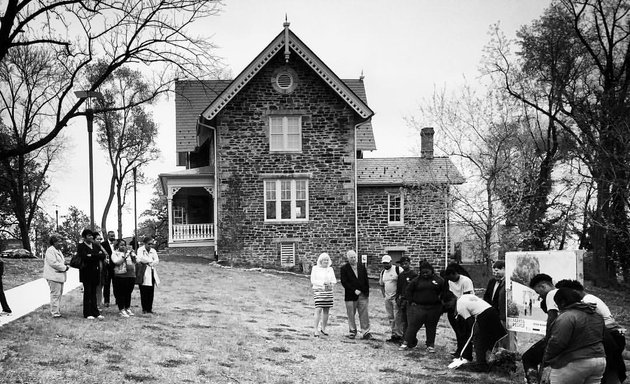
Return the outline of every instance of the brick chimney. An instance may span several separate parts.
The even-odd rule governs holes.
[[[433,144],[434,129],[431,127],[426,127],[421,129],[421,157],[428,159],[433,159],[434,155]]]

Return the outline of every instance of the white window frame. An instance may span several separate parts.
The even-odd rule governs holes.
[[[264,191],[264,222],[305,222],[309,220],[309,192],[308,179],[303,179],[267,179],[263,181]],[[290,182],[290,194],[291,218],[281,218],[282,210],[282,182]],[[297,218],[297,186],[298,182],[304,182],[305,188],[305,199],[300,199],[298,201],[305,200],[305,213],[303,218]],[[275,218],[268,218],[267,211],[267,206],[269,201],[275,201]],[[268,190],[268,184],[273,183],[274,190]],[[272,193],[273,192],[275,199],[268,199],[268,195]]]
[[[179,205],[175,205],[172,207],[173,221],[173,225],[183,225],[187,224],[187,211],[185,206]],[[181,219],[181,222],[175,222],[180,219]]]
[[[400,226],[404,225],[404,194],[401,192],[394,193],[388,193],[387,216],[388,221],[388,225],[393,226]],[[400,208],[399,220],[392,220],[392,210]],[[392,197],[399,197],[400,207],[392,207]]]
[[[269,148],[270,152],[302,152],[302,117],[295,115],[287,115],[285,116],[275,115],[273,116],[269,116]],[[299,139],[296,147],[289,147],[289,119],[297,119],[297,122]],[[282,123],[282,134],[273,134],[273,122],[279,119],[281,119]],[[274,147],[272,137],[275,135],[282,135],[282,143],[281,147]]]

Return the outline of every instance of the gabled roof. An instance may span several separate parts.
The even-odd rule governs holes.
[[[197,139],[196,124],[200,115],[230,84],[233,80],[207,80],[203,81],[193,80],[180,80],[175,83],[176,125],[176,152],[192,152],[197,145]],[[357,149],[365,151],[371,151],[376,149],[372,126],[369,120],[357,127]],[[367,104],[366,93],[363,80],[355,79],[343,79],[342,82]]]
[[[243,87],[264,67],[266,63],[285,47],[287,42],[292,54],[296,54],[300,57],[362,118],[366,120],[371,117],[374,113],[360,97],[358,96],[303,43],[293,32],[288,29],[288,23],[285,28],[234,80],[202,113],[203,117],[211,121]]]
[[[396,158],[371,158],[357,159],[357,182],[358,186],[391,186],[408,185],[431,184],[461,184],[465,181],[448,157],[435,157],[431,159],[416,157],[400,157]]]

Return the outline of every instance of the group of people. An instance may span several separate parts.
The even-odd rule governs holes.
[[[426,331],[425,348],[427,352],[434,353],[437,327],[442,314],[446,312],[457,339],[457,347],[451,355],[466,363],[470,370],[487,370],[487,353],[491,351],[496,342],[505,336],[505,288],[504,277],[505,267],[502,261],[496,262],[493,269],[495,276],[489,283],[484,300],[475,296],[472,281],[463,268],[457,264],[451,264],[439,276],[430,263],[421,260],[417,274],[411,267],[410,257],[402,256],[395,267],[390,256],[385,254],[381,259],[383,268],[380,274],[379,283],[384,300],[392,336],[386,341],[400,344],[399,350],[415,349],[418,344],[417,333],[424,326]],[[358,263],[356,251],[351,250],[346,253],[347,262],[340,268],[340,279],[344,289],[344,301],[348,318],[349,338],[372,339],[368,314],[369,294],[369,281],[365,265]],[[315,305],[314,336],[327,336],[329,311],[333,304],[333,286],[337,283],[329,254],[322,253],[312,270],[311,277]],[[359,328],[355,321],[358,312]],[[475,362],[472,355],[473,348],[475,352]]]
[[[131,298],[135,284],[139,286],[142,310],[145,315],[153,313],[154,288],[159,284],[159,277],[156,268],[159,262],[154,239],[146,236],[137,251],[127,245],[125,239],[117,239],[114,231],[109,231],[107,239],[103,240],[100,233],[85,228],[81,234],[82,239],[77,246],[76,258],[80,281],[83,285],[83,317],[89,320],[104,320],[103,309],[110,306],[110,288],[112,288],[120,316],[126,318],[136,315],[131,311]],[[43,274],[50,288],[50,312],[53,318],[63,317],[60,309],[64,283],[67,278],[66,273],[70,267],[66,262],[63,252],[64,240],[62,236],[55,234],[50,237],[49,246],[45,254]]]
[[[623,383],[626,378],[626,369],[623,357],[626,343],[624,331],[614,319],[608,306],[599,298],[585,292],[582,284],[575,280],[561,280],[554,285],[551,277],[546,274],[537,274],[530,281],[530,287],[541,297],[541,308],[547,315],[546,336],[530,347],[523,355],[522,360],[527,382],[531,384],[540,382],[582,384],[614,384]]]

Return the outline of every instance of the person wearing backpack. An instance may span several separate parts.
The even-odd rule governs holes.
[[[402,333],[400,309],[396,302],[396,298],[398,277],[401,271],[399,266],[392,267],[392,259],[389,255],[382,256],[382,270],[381,270],[379,282],[382,294],[384,298],[386,312],[388,316],[389,322],[391,329],[391,336],[386,342],[398,343],[402,341]]]

